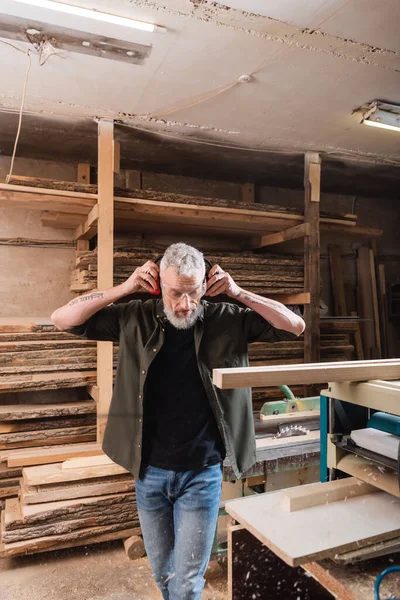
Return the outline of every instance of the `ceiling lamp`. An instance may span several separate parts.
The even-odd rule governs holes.
[[[67,14],[81,17],[121,26],[137,29],[151,33],[156,32],[167,32],[166,28],[149,23],[133,19],[99,11],[95,9],[89,9],[52,0],[14,0],[14,1],[36,7],[48,9]]]
[[[368,105],[361,106],[362,116],[361,124],[362,123],[369,126],[400,132],[400,105],[391,104],[375,100]]]

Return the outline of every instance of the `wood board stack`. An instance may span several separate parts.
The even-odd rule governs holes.
[[[287,207],[262,203],[238,201],[211,197],[202,197],[171,192],[162,192],[151,189],[139,189],[114,187],[114,196],[118,198],[131,198],[159,202],[163,202],[192,205],[250,210],[256,212],[275,213],[277,217],[295,218],[299,221],[304,214],[304,209],[297,207]],[[28,187],[69,191],[73,193],[98,194],[98,186],[94,184],[85,184],[68,181],[61,181],[49,179],[18,176],[12,176],[9,180],[9,185],[18,185]],[[351,227],[357,224],[357,215],[353,214],[333,213],[321,211],[321,218],[322,222],[343,224]]]
[[[78,387],[83,387],[96,381],[96,343],[83,340],[64,332],[60,332],[52,325],[47,323],[31,322],[19,323],[15,318],[15,322],[5,324],[0,321],[0,356],[1,360],[0,375],[0,393],[32,391]]]
[[[303,362],[304,352],[304,340],[301,338],[296,340],[273,343],[254,343],[249,345],[249,358],[251,366],[257,366],[265,364],[294,364]],[[354,345],[349,343],[349,336],[345,334],[322,334],[321,339],[321,361],[350,360],[353,358],[354,349]]]
[[[6,499],[13,497],[18,495],[19,487],[19,483],[22,472],[21,468],[9,468],[5,463],[0,463],[0,512],[4,508]]]
[[[271,254],[258,254],[251,252],[214,252],[207,253],[207,259],[213,264],[217,263],[232,275],[237,284],[246,289],[262,295],[293,294],[302,293],[304,289],[304,271],[303,262],[300,258],[291,256]],[[148,260],[153,260],[163,252],[148,248],[137,247],[127,250],[114,252],[114,285],[118,285],[126,280],[137,267],[142,265]],[[76,268],[72,271],[71,280],[71,292],[82,293],[97,288],[97,251],[93,251],[78,251],[76,258]]]
[[[116,539],[123,539],[140,533],[133,476],[104,456],[94,457],[90,467],[90,459],[72,459],[60,463],[23,468],[18,498],[7,499],[2,513],[0,542],[0,556],[7,557],[71,547]],[[80,466],[80,461],[84,460],[85,466]]]
[[[85,387],[96,380],[96,349],[95,342],[88,342],[56,330],[52,325],[21,319],[13,321],[2,319],[0,325],[0,479],[12,485],[3,485],[15,494],[16,482],[11,480],[17,476],[11,469],[21,467],[25,463],[4,465],[10,454],[33,448],[71,445],[94,442],[96,438],[96,404],[89,396],[87,390],[70,389]]]

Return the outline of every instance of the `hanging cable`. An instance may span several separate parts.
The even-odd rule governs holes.
[[[28,64],[26,70],[24,83],[21,103],[19,113],[19,119],[17,132],[12,155],[9,173],[6,177],[6,183],[8,183],[12,175],[16,153],[17,148],[21,129],[22,121],[22,117],[25,99],[28,79],[31,66],[31,60],[30,49],[25,52],[28,58]],[[3,42],[13,47],[17,50],[24,51],[6,42]]]

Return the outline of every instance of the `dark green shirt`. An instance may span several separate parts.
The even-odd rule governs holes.
[[[139,477],[142,454],[143,398],[147,373],[152,361],[163,345],[166,320],[161,299],[144,301],[136,300],[127,303],[109,306],[99,311],[83,324],[67,331],[90,340],[119,342],[119,357],[112,399],[102,447],[105,453],[114,461],[132,473],[135,478]],[[248,344],[254,342],[275,342],[297,338],[295,334],[276,329],[253,310],[228,303],[210,303],[202,300],[200,314],[194,329],[196,354],[201,378],[225,445],[228,460],[238,478],[255,463],[255,440],[252,407],[251,388],[221,390],[212,384],[212,372],[213,368],[248,367]]]

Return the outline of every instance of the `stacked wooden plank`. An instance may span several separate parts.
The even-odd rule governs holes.
[[[207,258],[212,264],[219,263],[222,268],[230,273],[238,285],[256,293],[263,295],[294,294],[303,292],[304,286],[304,275],[303,262],[300,258],[291,256],[268,254],[258,254],[251,252],[217,252],[207,253]],[[114,285],[118,285],[127,279],[135,269],[143,264],[148,260],[153,260],[162,253],[158,250],[140,247],[132,248],[127,251],[120,251],[114,252]],[[71,282],[71,292],[82,293],[97,287],[97,251],[77,251],[76,268],[72,271]]]
[[[12,450],[20,450],[25,448],[93,442],[96,438],[96,405],[85,390],[79,395],[71,390],[60,396],[61,392],[50,392],[49,390],[83,387],[96,381],[96,343],[85,341],[65,333],[57,331],[51,324],[43,324],[16,319],[15,323],[0,321],[0,457]]]
[[[303,362],[304,350],[304,342],[302,338],[290,341],[285,341],[274,343],[254,343],[249,346],[249,359],[252,366],[267,364],[291,364]],[[346,360],[347,357],[352,358],[355,346],[349,343],[349,336],[345,334],[326,334],[321,336],[321,361]]]
[[[12,449],[72,443],[90,442],[96,440],[96,405],[93,400],[78,402],[60,403],[41,405],[30,405],[20,404],[0,406],[0,452]]]
[[[44,390],[77,387],[83,387],[95,382],[96,374],[96,346],[95,342],[84,341],[66,333],[58,331],[52,324],[42,324],[35,322],[20,324],[16,323],[0,324],[0,393]]]
[[[9,468],[5,463],[0,463],[0,512],[4,508],[6,499],[18,495],[19,485],[19,479],[22,474],[21,468]]]
[[[301,221],[304,211],[301,207],[286,207],[274,205],[214,198],[155,191],[151,189],[129,189],[116,187],[113,194],[117,198],[130,198],[153,201],[202,206],[209,206],[250,210],[255,212],[274,213],[279,217],[287,217]],[[97,194],[98,188],[96,184],[85,184],[66,181],[60,181],[43,178],[38,178],[14,176],[9,179],[9,185],[18,185],[27,187],[69,191],[73,193]],[[333,213],[321,211],[322,222],[338,223],[350,226],[355,226],[357,222],[357,215],[351,214]]]
[[[70,547],[116,539],[123,539],[140,533],[133,476],[104,456],[92,459],[94,466],[90,466],[90,459],[84,458],[86,466],[82,467],[78,459],[47,465],[23,468],[18,498],[7,499],[1,520],[0,555],[6,557]]]

